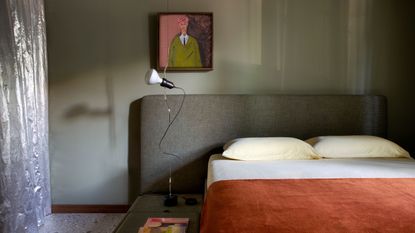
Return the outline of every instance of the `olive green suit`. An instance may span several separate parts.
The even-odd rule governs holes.
[[[196,67],[202,67],[199,48],[197,40],[189,35],[188,40],[184,46],[180,40],[179,35],[175,36],[170,45],[169,54],[169,62],[168,67],[187,67],[191,68]]]

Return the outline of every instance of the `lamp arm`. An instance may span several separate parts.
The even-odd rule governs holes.
[[[179,108],[177,112],[173,118],[171,122],[170,119],[170,109],[167,100],[166,96],[165,98],[166,104],[168,108],[169,112],[169,123],[161,138],[159,142],[159,150],[165,155],[171,156],[175,158],[180,160],[182,158],[176,154],[167,152],[162,149],[162,145],[163,141],[167,134],[170,128],[177,118],[181,111],[185,100],[186,94],[185,90],[181,87],[177,87],[173,85],[170,89],[174,88],[182,90],[183,94],[183,97]],[[172,182],[172,174],[170,161],[169,166],[169,195],[166,197],[165,204],[166,205],[168,206],[177,204],[177,196],[172,195],[172,188],[171,190]]]

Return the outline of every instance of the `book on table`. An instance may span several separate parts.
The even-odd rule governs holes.
[[[186,233],[187,227],[189,222],[189,218],[165,218],[152,217],[148,218],[144,226],[139,229],[138,233]]]

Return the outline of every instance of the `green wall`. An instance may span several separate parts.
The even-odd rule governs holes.
[[[130,103],[145,95],[162,93],[162,89],[156,86],[147,86],[144,82],[144,73],[154,64],[156,47],[156,12],[214,12],[214,70],[210,72],[194,73],[169,73],[168,78],[191,94],[380,94],[387,95],[389,102],[389,137],[415,153],[413,139],[415,129],[412,119],[414,115],[412,100],[415,95],[412,90],[414,82],[412,69],[413,55],[414,27],[409,23],[413,17],[414,4],[409,0],[312,0],[169,0],[70,0],[45,0],[48,38],[50,144],[52,195],[54,204],[122,204],[128,202],[128,173],[127,166],[128,144],[128,120]]]

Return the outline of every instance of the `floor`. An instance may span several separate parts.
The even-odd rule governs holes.
[[[112,213],[108,214],[54,214],[50,215],[45,218],[45,224],[40,227],[40,233],[111,233],[117,226],[123,218],[125,214],[121,213]]]

